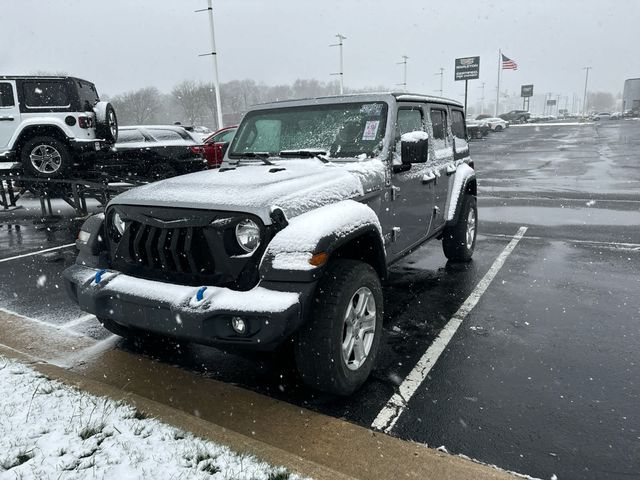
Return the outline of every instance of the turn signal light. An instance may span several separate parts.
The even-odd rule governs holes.
[[[312,256],[309,260],[309,264],[313,265],[314,266],[320,266],[326,263],[326,262],[328,258],[328,254],[324,252],[320,252],[313,255]]]

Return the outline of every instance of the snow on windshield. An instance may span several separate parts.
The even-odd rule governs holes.
[[[380,150],[385,133],[386,125],[387,105],[383,102],[366,103],[361,102],[324,105],[311,105],[250,112],[242,123],[230,150],[229,158],[240,158],[244,154],[266,152],[276,157],[281,151],[312,150],[325,152],[332,157],[356,157],[363,154],[373,156]]]

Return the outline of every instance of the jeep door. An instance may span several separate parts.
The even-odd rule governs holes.
[[[430,228],[429,235],[433,234],[443,227],[445,222],[446,216],[445,209],[448,196],[450,175],[455,171],[454,164],[454,159],[453,142],[449,128],[448,119],[448,109],[446,105],[433,104],[429,104],[428,108],[429,126],[429,140],[430,138],[428,167],[435,174],[435,178],[433,182],[435,196],[433,217]]]
[[[9,143],[16,129],[20,124],[20,114],[18,104],[15,93],[15,83],[11,81],[0,81],[0,151],[9,149]]]
[[[393,259],[425,240],[428,235],[434,197],[434,184],[428,176],[426,158],[424,163],[402,164],[400,139],[403,134],[414,132],[426,132],[425,117],[425,111],[422,104],[403,104],[398,107],[395,137],[395,149],[393,156],[392,190],[391,241],[389,250]]]

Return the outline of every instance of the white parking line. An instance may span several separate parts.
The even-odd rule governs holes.
[[[475,306],[518,243],[527,231],[527,227],[522,226],[493,263],[490,268],[455,314],[451,318],[409,374],[400,385],[398,392],[393,395],[378,414],[371,426],[388,434],[395,425],[398,419],[402,414],[411,398],[425,379],[467,315]]]
[[[538,240],[557,241],[601,247],[600,248],[627,251],[640,251],[640,244],[636,243],[617,242],[588,240],[584,240],[548,237],[534,236],[527,236],[527,240]],[[504,234],[496,234],[484,233],[482,236],[498,238],[511,237]]]
[[[63,249],[75,246],[75,242],[71,244],[68,244],[60,246],[47,249],[40,250],[33,252],[12,257],[0,259],[0,263],[6,262],[18,259],[41,254],[54,251]]]

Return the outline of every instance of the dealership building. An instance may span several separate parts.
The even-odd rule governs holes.
[[[624,84],[623,97],[623,112],[629,110],[640,111],[640,78],[635,78],[631,79],[627,79]]]

